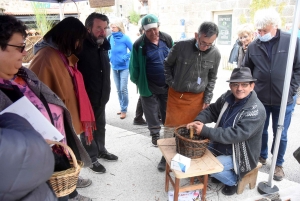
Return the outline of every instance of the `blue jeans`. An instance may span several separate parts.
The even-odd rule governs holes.
[[[117,90],[119,101],[121,109],[121,112],[125,113],[127,112],[128,102],[128,83],[129,69],[125,69],[123,70],[113,70],[113,76],[114,80]]]
[[[280,110],[280,106],[268,105],[264,105],[266,111],[266,115],[267,115],[263,131],[262,138],[261,152],[260,155],[262,158],[267,159],[268,157],[268,129],[270,117],[270,116],[272,112],[272,119],[273,139],[271,151],[272,155],[273,154],[274,144],[275,142],[277,129]],[[286,150],[287,144],[287,132],[290,125],[292,113],[293,108],[294,108],[293,104],[290,104],[286,106],[286,111],[283,125],[284,127],[282,131],[280,142],[276,164],[278,166],[282,166],[283,162],[284,162],[284,155]]]
[[[216,157],[219,161],[224,167],[223,171],[218,173],[211,174],[210,176],[215,178],[217,179],[224,184],[229,186],[233,186],[236,185],[237,181],[237,176],[234,171],[233,168],[233,160],[232,155],[221,155]]]

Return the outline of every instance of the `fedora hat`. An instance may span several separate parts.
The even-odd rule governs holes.
[[[246,67],[241,67],[239,68],[234,68],[231,75],[230,80],[227,80],[227,82],[248,82],[255,81],[258,79],[253,78],[251,72],[250,68]]]

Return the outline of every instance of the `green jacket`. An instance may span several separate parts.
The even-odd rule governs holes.
[[[131,81],[137,85],[140,95],[143,96],[148,97],[152,95],[152,93],[149,89],[148,86],[148,82],[146,72],[146,52],[144,39],[146,37],[144,33],[141,37],[139,37],[133,45],[133,47],[131,55],[129,68]],[[173,46],[173,41],[170,35],[167,34],[163,32],[159,32],[159,38],[166,43],[167,47],[170,48]]]

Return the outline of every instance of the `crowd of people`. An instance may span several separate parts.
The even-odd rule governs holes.
[[[186,124],[188,129],[194,129],[196,134],[210,139],[209,148],[224,167],[223,172],[211,174],[211,181],[223,183],[222,193],[229,196],[237,192],[237,183],[260,162],[265,166],[268,158],[268,130],[270,118],[272,116],[273,139],[271,154],[273,152],[283,92],[284,79],[291,35],[280,29],[280,16],[276,10],[270,8],[257,11],[254,20],[254,24],[244,24],[239,27],[237,47],[234,51],[237,65],[233,70],[229,81],[229,89],[217,99],[215,103],[211,103],[217,78],[221,54],[215,43],[219,33],[218,26],[213,22],[202,22],[195,34],[194,38],[175,42],[169,34],[161,31],[158,17],[152,14],[145,15],[141,21],[141,36],[133,43],[125,33],[122,21],[109,22],[109,18],[105,14],[92,13],[88,16],[84,24],[74,17],[65,18],[45,34],[42,41],[34,46],[34,57],[28,68],[22,67],[22,59],[26,54],[25,46],[26,26],[14,17],[9,15],[0,15],[0,112],[24,96],[28,99],[55,128],[64,136],[62,142],[72,149],[77,159],[83,161],[85,167],[96,173],[106,173],[106,168],[97,160],[101,158],[110,161],[117,161],[119,157],[107,151],[105,146],[106,126],[105,108],[109,100],[111,84],[110,77],[111,68],[118,95],[120,109],[116,114],[125,120],[128,107],[128,77],[136,85],[140,95],[133,124],[138,125],[147,125],[153,146],[157,146],[157,139],[173,137],[172,133],[161,133],[161,125],[171,130],[180,125]],[[25,119],[15,114],[5,113],[0,116],[1,161],[8,161],[0,164],[2,181],[8,184],[17,182],[21,179],[10,175],[24,174],[24,180],[17,187],[8,189],[6,185],[0,185],[0,200],[29,200],[92,201],[87,195],[80,195],[76,189],[68,195],[57,198],[47,181],[56,168],[69,169],[70,163],[65,167],[58,167],[57,159],[70,156],[62,147],[55,145],[50,147]],[[283,127],[273,180],[281,181],[284,177],[283,165],[292,113],[296,103],[300,105],[298,96],[300,79],[300,40],[297,40],[287,104]],[[89,178],[78,177],[77,188],[88,187],[93,181]],[[24,163],[21,173],[12,166],[21,165],[17,160],[25,155],[28,162]],[[156,168],[160,171],[165,171],[166,161],[163,156]],[[14,160],[7,160],[8,155],[2,153],[12,153]],[[205,124],[215,122],[216,126],[212,128]],[[106,35],[109,27],[112,31],[110,36]],[[258,33],[255,37],[255,26]],[[38,163],[42,160],[48,163]]]

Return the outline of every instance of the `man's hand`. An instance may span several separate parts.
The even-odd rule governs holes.
[[[186,125],[187,129],[190,129],[191,127],[195,129],[193,130],[195,130],[197,135],[201,135],[200,134],[204,125],[202,122],[198,121],[193,121],[195,122],[192,122],[188,124],[187,123],[187,127]]]
[[[203,108],[203,110],[207,108],[210,104],[208,103],[204,103],[203,106],[202,110]]]

